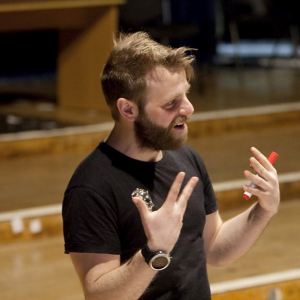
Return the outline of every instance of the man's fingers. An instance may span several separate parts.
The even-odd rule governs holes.
[[[256,158],[252,157],[250,159],[251,166],[252,168],[260,177],[265,179],[265,175],[266,176],[268,172],[267,169],[266,169],[262,166],[260,162],[258,162]]]
[[[176,177],[170,189],[167,197],[165,202],[166,206],[168,204],[173,204],[177,201],[178,197],[182,185],[183,179],[184,181],[185,174],[184,172],[180,172]]]
[[[269,160],[268,161],[267,157],[262,154],[259,150],[254,147],[251,147],[251,151],[254,156],[250,162],[253,167],[253,168],[260,176],[260,173],[264,173],[266,170],[269,171],[273,170],[273,167]],[[258,170],[255,169],[255,165],[259,167],[259,165],[260,165],[260,168],[258,168]],[[255,164],[255,160],[259,163],[258,165],[256,162]]]
[[[180,195],[179,195],[183,181],[185,176],[185,172],[180,172],[176,177],[170,189],[167,197],[165,202],[164,202],[163,206],[168,207],[174,207],[174,205],[177,201],[177,204],[182,206],[182,207],[186,206],[187,202],[189,199],[199,179],[198,177],[193,177],[191,178],[183,189]],[[132,200],[135,204],[136,205],[142,219],[146,216],[149,212],[148,208],[146,204],[141,198],[137,197],[132,197]]]
[[[184,188],[177,201],[179,205],[186,206],[187,202],[189,199],[195,187],[199,180],[199,178],[197,177],[192,177],[188,182]]]
[[[138,197],[132,197],[132,200],[135,204],[139,212],[142,219],[143,219],[146,214],[149,213],[148,207],[147,206],[143,199],[142,199]]]
[[[176,177],[171,187],[164,205],[172,204],[173,206],[175,202],[185,202],[188,200],[194,189],[194,188],[199,180],[199,178],[197,177],[193,177],[191,178],[183,189],[180,195],[179,194],[185,175],[185,173],[184,172],[180,172]]]

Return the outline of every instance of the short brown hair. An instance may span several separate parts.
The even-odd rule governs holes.
[[[116,104],[118,99],[122,97],[135,102],[141,106],[142,96],[146,86],[146,75],[157,66],[182,68],[186,71],[187,80],[190,81],[194,76],[193,66],[191,65],[195,58],[192,54],[187,54],[187,51],[196,50],[188,47],[173,48],[163,45],[155,41],[145,32],[138,32],[129,34],[120,33],[118,37],[114,39],[114,45],[101,75],[101,82],[106,101],[111,110],[112,116],[115,120],[119,120],[119,113]]]

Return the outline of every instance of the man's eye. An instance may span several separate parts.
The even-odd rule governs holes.
[[[176,101],[177,100],[174,100],[170,101],[166,104],[164,108],[166,109],[170,109],[171,108],[175,105]]]

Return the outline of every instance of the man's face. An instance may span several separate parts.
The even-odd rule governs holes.
[[[135,136],[138,143],[141,149],[153,150],[157,151],[162,150],[176,150],[180,148],[186,143],[187,137],[187,126],[185,123],[194,110],[192,105],[189,101],[186,96],[190,86],[186,79],[185,71],[181,69],[172,70],[161,67],[158,67],[147,75],[147,85],[145,99],[145,105],[140,110],[139,115],[134,124]]]

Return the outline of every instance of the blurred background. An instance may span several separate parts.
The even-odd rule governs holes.
[[[235,107],[258,105],[267,103],[278,103],[294,101],[292,95],[299,67],[299,13],[294,0],[213,0],[190,1],[172,0],[129,0],[119,6],[119,12],[117,30],[128,32],[144,30],[161,43],[175,47],[183,45],[198,49],[192,53],[198,58],[196,63],[198,92],[203,95],[210,90],[211,74],[218,75],[223,72],[234,87],[252,90],[240,75],[234,78],[238,72],[246,71],[259,76],[260,87],[265,95],[270,90],[270,81],[266,74],[278,74],[282,81],[291,76],[289,82],[282,82],[280,88],[290,91],[282,96],[282,91],[277,91],[280,95],[272,97],[266,95],[265,99],[254,97],[251,101],[235,100],[218,101],[211,98],[211,104],[204,105],[201,110],[223,109]],[[39,109],[48,110],[65,107],[76,112],[76,108],[89,110],[90,115],[106,109],[92,104],[79,106],[75,100],[61,100],[60,74],[60,55],[65,49],[61,49],[71,44],[65,40],[75,39],[71,35],[77,34],[79,25],[73,26],[66,24],[42,24],[38,27],[39,18],[27,27],[21,25],[3,26],[0,36],[1,45],[0,52],[0,106],[39,103]],[[55,123],[51,120],[20,120],[17,115],[7,117],[4,113],[0,115],[2,133],[24,130],[37,127],[50,128],[64,126],[64,122]],[[15,7],[16,15],[11,7],[11,11],[3,10],[3,24],[7,13],[16,18],[22,11]],[[87,64],[88,52],[82,52],[83,59],[79,63]],[[91,19],[89,26],[95,20],[95,16],[86,15]],[[98,77],[103,65],[98,65]],[[81,102],[88,102],[88,99],[81,99]],[[76,90],[75,86],[66,88]],[[12,1],[18,3],[27,1]]]
[[[295,71],[289,83],[282,83],[282,88],[292,90],[299,67],[299,12],[294,1],[288,0],[213,0],[191,0],[187,1],[175,0],[130,0],[119,6],[119,12],[117,29],[126,32],[133,32],[139,30],[145,30],[155,39],[164,44],[175,47],[183,45],[198,49],[192,53],[197,57],[196,67],[198,76],[197,81],[199,93],[204,94],[210,87],[204,81],[210,78],[211,73],[215,73],[246,70],[250,72],[260,70],[260,86],[265,93],[268,88],[264,75],[278,73],[282,80],[288,75],[287,71]],[[0,105],[24,105],[28,102],[35,103],[46,103],[45,109],[58,106],[67,107],[72,109],[77,108],[76,104],[70,104],[60,103],[57,84],[58,78],[58,56],[62,51],[62,37],[61,31],[67,31],[70,40],[70,29],[64,25],[62,30],[57,29],[57,24],[51,26],[41,25],[24,27],[16,25],[14,26],[3,26],[0,37],[1,44],[0,53]],[[51,128],[62,124],[31,122],[27,120],[18,124],[17,118],[9,117],[6,123],[2,120],[1,131],[9,132],[22,130],[22,124],[26,130],[32,126],[42,126]],[[205,106],[201,109],[219,109],[252,105],[252,103],[240,103],[236,100],[232,101],[227,100],[222,103],[213,103],[214,107]],[[267,101],[272,103],[293,101],[291,96],[287,93],[285,98],[266,100],[261,100],[252,99],[255,105],[263,104]],[[236,84],[240,88],[246,89],[247,83],[243,82],[241,77],[238,83],[232,77],[232,84]],[[93,110],[95,106],[91,105],[87,109]],[[1,13],[4,18],[7,10]],[[84,52],[85,60],[89,54]],[[12,1],[17,3],[27,1]],[[6,118],[1,114],[1,120]],[[40,22],[39,18],[33,22]],[[100,73],[102,65],[98,67]],[[274,71],[280,69],[281,73]],[[94,15],[91,20],[95,19]]]
[[[82,159],[107,135],[113,124],[100,88],[100,74],[112,44],[113,33],[144,30],[160,43],[174,47],[185,46],[197,49],[191,52],[197,57],[194,66],[196,76],[189,97],[195,108],[195,113],[189,124],[189,144],[195,148],[205,160],[220,206],[221,214],[225,220],[237,214],[253,203],[255,199],[245,202],[242,197],[243,171],[249,168],[250,147],[255,146],[267,156],[273,150],[280,154],[275,164],[279,175],[282,202],[280,211],[249,253],[225,270],[208,269],[212,285],[225,281],[247,278],[251,288],[246,289],[235,283],[235,288],[240,294],[235,298],[228,292],[215,292],[213,299],[266,299],[271,300],[300,299],[299,221],[300,209],[300,84],[299,11],[295,0],[133,0],[81,1],[13,0],[0,3],[0,246],[0,299],[83,299],[80,285],[68,256],[63,254],[61,206],[64,191],[73,172]],[[266,276],[277,273],[277,280],[257,286],[251,283],[252,276]]]

